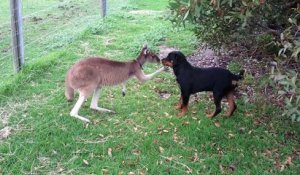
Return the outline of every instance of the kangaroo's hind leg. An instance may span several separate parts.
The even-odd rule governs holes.
[[[78,114],[79,110],[84,102],[85,102],[86,98],[81,92],[79,96],[79,97],[75,105],[71,111],[70,114],[71,116],[79,119],[85,122],[90,122],[90,120],[86,118],[81,116]]]
[[[114,111],[107,109],[98,107],[98,102],[100,95],[100,87],[99,87],[95,89],[92,99],[91,103],[90,108],[96,110],[100,112],[106,112],[115,113]]]

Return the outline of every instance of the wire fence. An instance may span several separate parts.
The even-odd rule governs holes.
[[[25,65],[48,54],[54,50],[61,48],[69,44],[78,37],[79,33],[83,32],[88,27],[92,24],[98,22],[102,17],[101,4],[101,0],[22,0],[22,7],[23,34],[25,55]],[[14,74],[13,63],[13,48],[11,31],[10,0],[0,2],[0,63],[0,85],[2,80],[9,78]]]

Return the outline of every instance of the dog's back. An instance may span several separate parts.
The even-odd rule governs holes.
[[[241,79],[242,79],[242,75],[236,75],[232,73],[228,70],[221,68],[211,67],[213,68],[205,68],[191,67],[187,69],[181,69],[180,73],[178,74],[177,79],[178,83],[182,86],[186,86],[191,87],[191,92],[194,93],[204,91],[212,91],[217,88],[217,89],[224,90],[230,90],[236,87],[236,83],[233,81],[237,81]]]

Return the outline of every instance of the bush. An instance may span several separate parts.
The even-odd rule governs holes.
[[[294,71],[288,71],[283,74],[279,72],[278,71],[277,75],[272,75],[271,78],[279,85],[278,94],[279,99],[280,97],[284,99],[284,109],[283,116],[285,116],[289,117],[294,121],[300,122],[300,90],[299,88],[300,84],[298,76],[298,73]]]
[[[293,50],[293,57],[298,56],[299,51],[298,46],[300,44],[299,39],[290,37],[291,31],[298,32],[298,30],[293,30],[296,26],[295,22],[299,17],[299,9],[297,6],[300,2],[300,0],[296,0],[292,1],[288,0],[275,0],[271,1],[261,0],[171,0],[169,4],[173,17],[172,21],[178,24],[184,24],[188,22],[195,24],[195,33],[205,42],[215,47],[219,48],[222,46],[226,46],[232,42],[236,42],[240,43],[248,48],[257,47],[263,43],[258,43],[257,38],[261,36],[271,42],[262,45],[269,48],[265,49],[269,52],[271,51],[277,54],[280,47],[286,46],[280,53],[287,53],[288,50]],[[280,39],[280,34],[284,31],[284,38],[287,38],[293,46],[297,46],[297,48],[291,48],[292,46],[283,44]],[[287,27],[290,25],[289,18],[294,20],[294,27]]]

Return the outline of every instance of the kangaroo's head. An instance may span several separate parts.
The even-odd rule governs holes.
[[[160,63],[160,60],[158,56],[154,53],[150,51],[147,45],[144,45],[140,52],[139,57],[138,56],[137,60],[141,65],[145,63],[145,62],[156,63]]]

